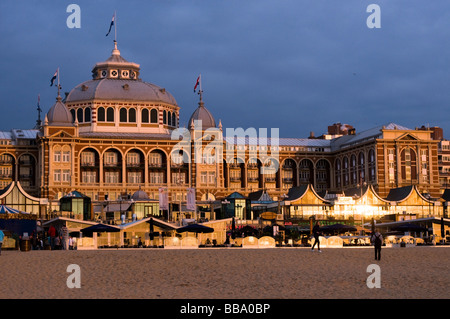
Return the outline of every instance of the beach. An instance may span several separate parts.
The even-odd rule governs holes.
[[[311,252],[309,248],[280,248],[258,249],[228,248],[174,249],[120,249],[57,251],[2,251],[0,258],[0,280],[1,284],[0,299],[25,299],[43,298],[60,299],[93,299],[97,298],[116,299],[275,299],[315,299],[319,298],[360,299],[380,298],[397,299],[423,299],[450,298],[450,247],[421,247],[407,248],[383,248],[381,261],[375,261],[373,248],[324,248],[321,252]],[[368,288],[366,282],[371,273],[366,270],[370,264],[379,264],[381,288]],[[79,266],[81,288],[68,288],[67,280],[73,273],[66,271],[71,263]]]

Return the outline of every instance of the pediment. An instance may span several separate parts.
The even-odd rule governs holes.
[[[415,141],[420,140],[417,137],[409,133],[406,133],[402,135],[397,138],[396,141]]]

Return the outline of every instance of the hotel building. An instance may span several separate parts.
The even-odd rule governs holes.
[[[284,138],[249,136],[225,136],[226,130],[207,109],[200,94],[199,107],[193,111],[186,130],[180,130],[179,105],[167,89],[142,80],[140,65],[122,58],[116,42],[111,55],[106,61],[94,64],[90,79],[79,84],[63,97],[58,94],[56,102],[47,113],[43,122],[32,129],[0,132],[0,183],[3,188],[13,181],[19,181],[22,188],[32,196],[48,199],[53,206],[48,208],[58,210],[58,199],[75,190],[89,197],[94,201],[114,200],[129,196],[140,190],[148,194],[149,198],[158,199],[158,188],[167,187],[170,202],[186,202],[186,188],[195,188],[197,200],[203,202],[224,198],[236,191],[245,196],[263,190],[276,201],[286,197],[290,189],[308,185],[323,198],[370,185],[380,198],[386,198],[391,189],[414,185],[418,191],[439,199],[441,195],[440,164],[438,157],[438,141],[432,138],[432,130],[412,129],[393,123],[359,131],[348,125],[333,125],[322,137],[296,138]],[[226,123],[229,128],[234,123]]]

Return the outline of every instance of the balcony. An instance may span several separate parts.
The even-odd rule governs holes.
[[[256,163],[250,163],[247,165],[248,169],[258,169],[258,164]]]
[[[115,162],[111,162],[109,163],[104,163],[104,168],[119,168],[121,167],[121,163]]]
[[[275,182],[276,180],[276,178],[274,177],[265,177],[265,181],[268,182]]]
[[[259,178],[257,177],[248,177],[248,182],[259,182]]]
[[[241,163],[230,163],[229,166],[230,168],[239,169],[241,168]]]
[[[166,164],[164,163],[149,163],[149,165],[148,165],[150,169],[166,169]]]
[[[126,167],[128,168],[139,169],[143,169],[144,167],[145,166],[141,163],[126,163]]]
[[[241,181],[241,177],[230,177],[230,181],[233,182],[240,182]]]
[[[0,174],[0,179],[12,179],[13,176],[12,173],[8,173],[10,174]]]
[[[97,166],[99,165],[94,162],[81,162],[80,165],[82,167],[92,168],[99,167]]]
[[[283,178],[283,183],[292,184],[293,182],[293,178]]]

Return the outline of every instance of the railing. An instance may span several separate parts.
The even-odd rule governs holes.
[[[80,166],[83,167],[96,167],[99,165],[94,162],[81,162]]]
[[[117,162],[113,163],[104,163],[104,167],[107,168],[116,168],[121,167],[121,164]]]
[[[143,169],[144,167],[144,165],[140,163],[126,163],[126,167],[129,168]]]
[[[149,168],[160,169],[164,169],[166,168],[166,164],[160,163],[150,163],[148,164]]]
[[[0,179],[10,179],[14,176],[12,174],[0,174]]]
[[[230,177],[230,181],[232,182],[236,182],[241,181],[241,177]]]
[[[257,177],[248,177],[248,181],[251,182],[259,182],[259,178]]]
[[[268,182],[275,182],[276,180],[276,178],[274,177],[265,177],[265,181]]]
[[[283,182],[286,183],[292,183],[293,182],[293,178],[283,178]]]
[[[19,177],[21,179],[29,179],[33,178],[33,175],[31,174],[20,174]]]

